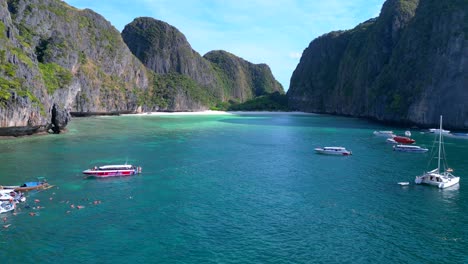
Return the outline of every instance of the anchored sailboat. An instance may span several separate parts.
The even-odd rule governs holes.
[[[440,127],[438,130],[439,134],[438,151],[438,163],[437,168],[430,171],[426,172],[421,176],[416,176],[415,181],[416,184],[427,184],[435,186],[439,188],[446,188],[454,185],[459,183],[460,177],[455,176],[450,172],[454,172],[451,168],[447,168],[446,162],[444,162],[445,166],[441,173],[441,153],[443,148],[442,139],[443,141],[442,116],[441,114],[440,119]],[[445,151],[443,151],[444,157],[444,161],[445,161]]]

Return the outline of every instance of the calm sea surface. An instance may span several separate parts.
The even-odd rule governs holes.
[[[5,263],[468,263],[468,140],[446,138],[446,149],[449,164],[461,178],[459,187],[441,190],[433,187],[414,185],[414,177],[427,169],[430,154],[395,153],[384,139],[372,135],[373,130],[391,130],[403,135],[403,129],[388,127],[358,119],[317,115],[291,115],[143,116],[102,117],[73,119],[66,134],[0,140],[0,185],[15,185],[44,175],[55,187],[46,191],[29,193],[27,203],[19,205],[16,214],[9,212],[0,215],[0,259]],[[127,163],[143,167],[143,173],[137,176],[105,179],[85,179],[81,172],[89,167],[105,164],[122,164]],[[319,146],[344,146],[354,152],[349,158],[314,154],[313,148]],[[431,147],[435,136],[414,130],[412,136],[420,146]],[[410,181],[410,186],[400,187],[398,181]]]

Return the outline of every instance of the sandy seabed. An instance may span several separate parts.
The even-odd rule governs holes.
[[[219,111],[207,110],[207,111],[185,112],[152,112],[132,114],[123,114],[126,116],[139,115],[137,116],[148,115],[161,115],[159,116],[168,115],[283,115],[287,114],[302,115],[314,115],[313,113],[299,112],[287,112],[265,111]]]

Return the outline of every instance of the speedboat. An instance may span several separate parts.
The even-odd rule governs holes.
[[[8,189],[4,189],[0,190],[0,202],[7,201],[14,201],[18,203],[20,202],[24,202],[26,201],[26,197],[20,192],[15,192],[14,190]]]
[[[90,176],[102,178],[104,177],[125,176],[129,176],[139,174],[141,173],[141,167],[130,165],[124,164],[126,165],[107,165],[98,167],[96,166],[92,169],[90,169],[83,171],[83,174]]]
[[[395,136],[394,138],[393,136],[393,140],[397,142],[397,143],[406,144],[412,144],[416,141],[415,140],[408,137],[399,136]]]
[[[343,147],[321,147],[313,149],[318,153],[321,154],[338,155],[342,155],[346,156],[348,155],[352,155],[352,152]]]
[[[452,133],[454,132],[445,134],[443,134],[449,137],[456,138],[464,139],[468,139],[468,133]]]
[[[0,201],[0,213],[3,213],[8,212],[14,210],[16,206],[16,202],[12,201]]]
[[[421,153],[427,152],[428,150],[427,148],[423,148],[419,146],[413,145],[404,145],[398,144],[400,145],[394,145],[393,147],[394,151],[408,152]]]
[[[11,190],[0,190],[0,213],[3,213],[11,211],[15,209],[17,201],[16,202],[15,198],[10,195]]]
[[[424,173],[420,176],[416,176],[415,181],[416,184],[426,184],[439,187],[437,188],[447,188],[459,183],[460,177],[456,176],[452,174],[453,169],[449,168],[447,164],[447,159],[445,158],[445,152],[443,142],[443,138],[442,134],[444,134],[442,127],[442,116],[440,116],[440,127],[438,130],[439,135],[438,138],[438,159],[437,168],[430,171]],[[440,164],[442,160],[445,164]],[[443,165],[443,169],[441,170],[442,165]],[[441,157],[442,153],[444,156]]]
[[[440,131],[442,134],[447,134],[451,132],[448,130],[440,129],[436,129],[432,128],[428,130],[430,131],[428,132],[432,133],[439,134]]]
[[[394,135],[393,131],[374,131],[373,134],[377,136],[381,136],[391,138],[395,137],[395,133]]]

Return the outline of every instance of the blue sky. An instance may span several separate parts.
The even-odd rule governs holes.
[[[225,50],[253,63],[265,63],[269,65],[275,77],[287,91],[289,84],[290,78],[300,59],[301,54],[313,39],[330,31],[350,29],[370,18],[378,16],[385,0],[229,0],[82,0],[64,0],[70,5],[80,9],[89,8],[100,14],[109,21],[120,31],[135,18],[145,16],[164,21],[177,28],[184,34],[194,50],[203,55],[212,50]]]

